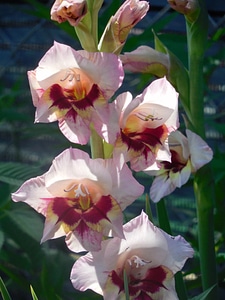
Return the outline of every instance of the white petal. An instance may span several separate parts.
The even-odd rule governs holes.
[[[21,201],[26,203],[32,207],[40,213],[44,215],[46,215],[46,210],[49,203],[50,199],[49,200],[46,198],[52,198],[52,194],[49,193],[45,186],[44,175],[38,177],[27,180],[16,192],[12,194],[12,200],[16,202],[17,202]]]
[[[196,171],[204,165],[211,161],[213,157],[213,152],[212,150],[202,138],[193,132],[189,130],[186,130],[186,132],[188,140],[191,158],[191,161],[194,171]]]
[[[79,290],[84,291],[88,289],[91,289],[97,293],[102,295],[104,287],[108,277],[108,275],[111,271],[116,269],[116,265],[118,257],[118,253],[121,239],[117,238],[112,239],[106,240],[102,242],[102,249],[97,252],[91,252],[79,258],[75,263],[72,269],[71,274],[71,280],[74,287]]]
[[[150,189],[150,197],[152,200],[152,201],[156,203],[157,202],[164,197],[172,193],[176,188],[176,187],[168,176],[168,173],[167,172],[155,177],[155,178]]]
[[[115,160],[106,160],[105,163],[106,163],[106,167],[109,171],[110,172],[112,177],[113,183],[111,194],[117,201],[119,204],[122,210],[123,210],[135,200],[140,196],[141,196],[144,190],[144,187],[138,183],[138,182],[133,176],[131,171],[125,163],[121,169],[121,167],[119,161]]]
[[[120,86],[122,84],[124,73],[121,60],[119,59],[117,55],[111,53],[95,52],[90,52],[83,50],[79,50],[81,51],[76,51],[84,58],[79,64],[81,69],[85,71],[93,80],[94,82],[98,84],[101,90],[103,91],[105,98],[109,99]]]
[[[50,239],[58,238],[65,235],[65,231],[64,230],[60,225],[60,223],[57,223],[58,219],[56,216],[51,216],[51,217],[48,221],[46,218],[45,222],[43,234],[41,241],[41,243],[42,243]]]
[[[124,225],[124,230],[125,240],[121,240],[120,255],[124,251],[133,253],[133,254],[137,255],[143,259],[147,261],[151,261],[151,267],[155,267],[161,265],[162,265],[162,261],[166,258],[167,254],[168,247],[165,239],[160,230],[152,224],[149,220],[147,215],[143,211],[140,215]]]
[[[176,146],[174,145],[180,144],[182,149],[182,155],[185,160],[188,160],[190,155],[188,140],[180,131],[177,130],[173,132],[169,135],[169,144],[170,144],[172,148]]]
[[[39,82],[43,82],[41,84],[42,86],[44,80],[63,69],[74,68],[76,67],[79,68],[76,57],[77,59],[78,57],[78,60],[80,55],[74,50],[70,47],[66,45],[55,42],[54,43],[54,44],[43,57],[40,61],[38,67],[36,71],[36,77]]]
[[[178,94],[171,84],[167,81],[165,77],[163,77],[163,78],[155,80],[144,90],[143,94],[142,94],[144,98],[143,103],[152,103],[159,104],[166,107],[170,108],[173,110],[177,107],[178,99]]]
[[[45,180],[47,188],[52,187],[57,188],[57,183],[63,180],[74,180],[87,179],[91,180],[102,187],[103,191],[107,194],[107,192],[111,191],[112,183],[111,175],[105,167],[104,165],[104,161],[100,159],[91,160],[89,156],[86,152],[76,149],[71,148],[64,151],[58,156],[54,160],[49,170],[45,175]]]
[[[64,118],[59,120],[59,127],[64,136],[71,142],[74,143],[78,143],[82,145],[83,145],[87,144],[90,138],[90,129],[89,127],[83,119],[79,116],[76,117],[76,122],[74,122],[74,120],[68,118],[64,119]]]
[[[187,165],[179,172],[173,173],[175,172],[170,171],[169,176],[171,181],[173,185],[174,186],[179,188],[183,185],[189,180],[191,173],[191,166],[190,159],[187,163]]]
[[[184,238],[179,235],[175,237],[169,236],[166,232],[162,231],[167,241],[168,247],[168,254],[165,261],[165,262],[162,263],[174,272],[172,273],[175,273],[180,270],[181,270],[185,263],[187,259],[193,257],[194,251],[190,245]]]
[[[95,267],[93,263],[93,258],[91,253],[90,252],[84,256],[80,257],[75,263],[71,271],[71,273],[70,278],[75,289],[82,291],[86,291],[87,289],[91,289],[97,293],[102,295],[102,290],[99,284],[97,275],[101,274],[96,274],[96,272]]]

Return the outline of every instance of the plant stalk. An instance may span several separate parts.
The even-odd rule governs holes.
[[[207,290],[217,283],[216,262],[214,240],[214,222],[213,211],[214,207],[213,192],[213,178],[209,163],[196,172],[194,179],[194,189],[196,200],[198,223],[198,237],[200,260],[201,275],[203,291]],[[191,122],[195,132],[203,138],[205,138],[204,102],[203,62],[208,34],[207,29],[208,21],[208,17],[204,0],[198,0],[200,11],[199,9],[199,14],[195,22],[191,23],[186,19],[187,31],[189,67],[190,89],[190,97],[189,101],[190,105],[190,110]],[[209,300],[213,300],[217,299],[217,288],[215,287],[209,294],[206,299]]]

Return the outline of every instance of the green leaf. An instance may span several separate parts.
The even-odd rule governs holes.
[[[35,293],[32,286],[30,286],[31,293],[33,300],[38,300],[38,298]]]
[[[4,238],[4,233],[1,229],[0,227],[0,252],[3,245],[5,237]]]
[[[150,199],[148,194],[146,192],[145,210],[146,214],[147,214],[150,221],[153,222],[153,216],[150,204]]]
[[[8,219],[12,228],[14,225],[14,229],[19,229],[34,240],[39,244],[41,239],[42,231],[43,233],[43,223],[40,217],[40,215],[27,205],[23,203],[15,203],[17,204],[13,205],[17,207],[5,212],[5,215]]]
[[[0,288],[1,294],[3,298],[3,300],[11,300],[11,298],[2,279],[0,276]]]
[[[20,186],[24,181],[41,173],[41,170],[37,167],[32,167],[32,166],[20,163],[10,162],[0,162],[0,181],[13,185]]]
[[[202,300],[206,299],[206,298],[215,287],[217,285],[213,285],[213,286],[205,291],[199,295],[192,298],[189,300]]]
[[[162,42],[154,32],[155,42],[155,48],[156,50],[169,55],[170,65],[169,73],[167,77],[169,78],[167,78],[174,87],[178,92],[182,103],[185,110],[188,116],[189,116],[190,112],[189,111],[189,75],[187,70],[183,64],[178,57],[171,52]]]

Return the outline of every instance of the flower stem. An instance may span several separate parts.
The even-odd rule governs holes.
[[[198,222],[198,236],[202,285],[204,291],[215,285],[217,281],[215,252],[214,241],[213,208],[213,184],[212,186],[213,178],[211,174],[210,166],[209,164],[197,171],[194,180],[194,190],[196,199]],[[198,0],[200,11],[199,9],[199,14],[195,22],[191,23],[186,19],[188,43],[189,65],[190,89],[190,97],[189,101],[190,105],[190,110],[191,122],[193,126],[192,129],[203,138],[205,138],[204,107],[204,103],[203,99],[204,94],[203,73],[203,59],[205,51],[207,38],[207,30],[208,18],[204,0]],[[206,300],[213,300],[217,299],[217,290],[215,287],[207,297]]]
[[[91,125],[91,136],[90,140],[91,152],[91,156],[93,159],[96,158],[104,158],[104,154],[103,141],[102,139]]]
[[[211,172],[210,165],[208,164],[200,169],[195,175],[194,184],[194,190],[197,203],[198,230],[198,238],[199,246],[200,262],[202,282],[203,289],[204,291],[215,285],[215,287],[210,293],[206,299],[209,300],[213,300],[217,299],[217,283],[216,260],[215,255],[214,236],[213,211],[214,207],[213,194],[213,180]]]
[[[165,204],[164,199],[161,199],[156,205],[157,210],[157,214],[160,228],[162,229],[169,234],[172,235],[172,233],[170,225],[166,207]],[[184,283],[182,274],[180,271],[175,274],[175,281],[177,294],[179,299],[186,300],[188,299],[187,296],[186,288]]]

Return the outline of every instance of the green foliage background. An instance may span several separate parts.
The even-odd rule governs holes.
[[[0,207],[0,274],[4,282],[0,287],[4,299],[9,299],[4,291],[4,283],[12,299],[19,300],[37,299],[42,300],[102,299],[91,291],[83,293],[74,290],[69,279],[72,266],[78,256],[68,251],[64,243],[64,239],[52,240],[40,245],[44,219],[24,203],[13,203],[10,196],[26,179],[40,175],[47,171],[53,158],[63,150],[71,145],[60,133],[56,124],[33,124],[34,112],[25,74],[23,78],[19,78],[8,90],[0,83]],[[225,32],[224,28],[219,28],[209,36],[204,63],[205,99],[208,139],[210,145],[214,151],[214,158],[212,163],[216,190],[215,200],[215,237],[218,268],[218,279],[221,297],[225,292],[225,249],[224,245],[225,233],[225,224],[224,220],[225,206],[224,190],[225,182],[225,145],[224,141],[225,131],[225,95],[223,90],[223,102],[217,102],[216,97],[221,97],[221,93],[214,92],[212,88],[211,79],[219,64],[225,61],[224,42]],[[194,296],[201,291],[197,236],[197,223],[194,199],[191,182],[172,195],[167,197],[166,206],[171,222],[172,234],[181,234],[190,242],[196,253],[194,259],[190,260],[184,269],[189,297]],[[142,45],[154,46],[153,28],[168,49],[178,56],[183,63],[187,66],[186,49],[186,36],[175,31],[169,32],[165,30],[168,24],[177,17],[177,13],[171,12],[141,30],[133,30],[123,51],[131,51]],[[128,89],[134,94],[138,94],[153,78],[146,74],[132,75],[127,73],[123,87],[119,90]],[[41,20],[49,18],[49,7],[37,1],[29,0],[31,9],[27,13],[37,15]],[[121,1],[115,0],[104,8],[103,12],[100,16],[100,32],[102,32],[111,15],[119,6]],[[125,221],[137,215],[145,206],[145,195],[134,203],[125,213]],[[140,173],[135,175],[139,181],[146,186],[146,193],[148,193],[151,180],[146,174]],[[67,23],[59,25],[60,29],[75,37],[75,33]],[[157,225],[157,215],[155,206],[151,203],[154,221]],[[76,146],[89,152],[88,147]],[[219,109],[213,104],[218,103]],[[182,116],[182,106],[180,110]],[[210,132],[215,134],[210,136]]]

